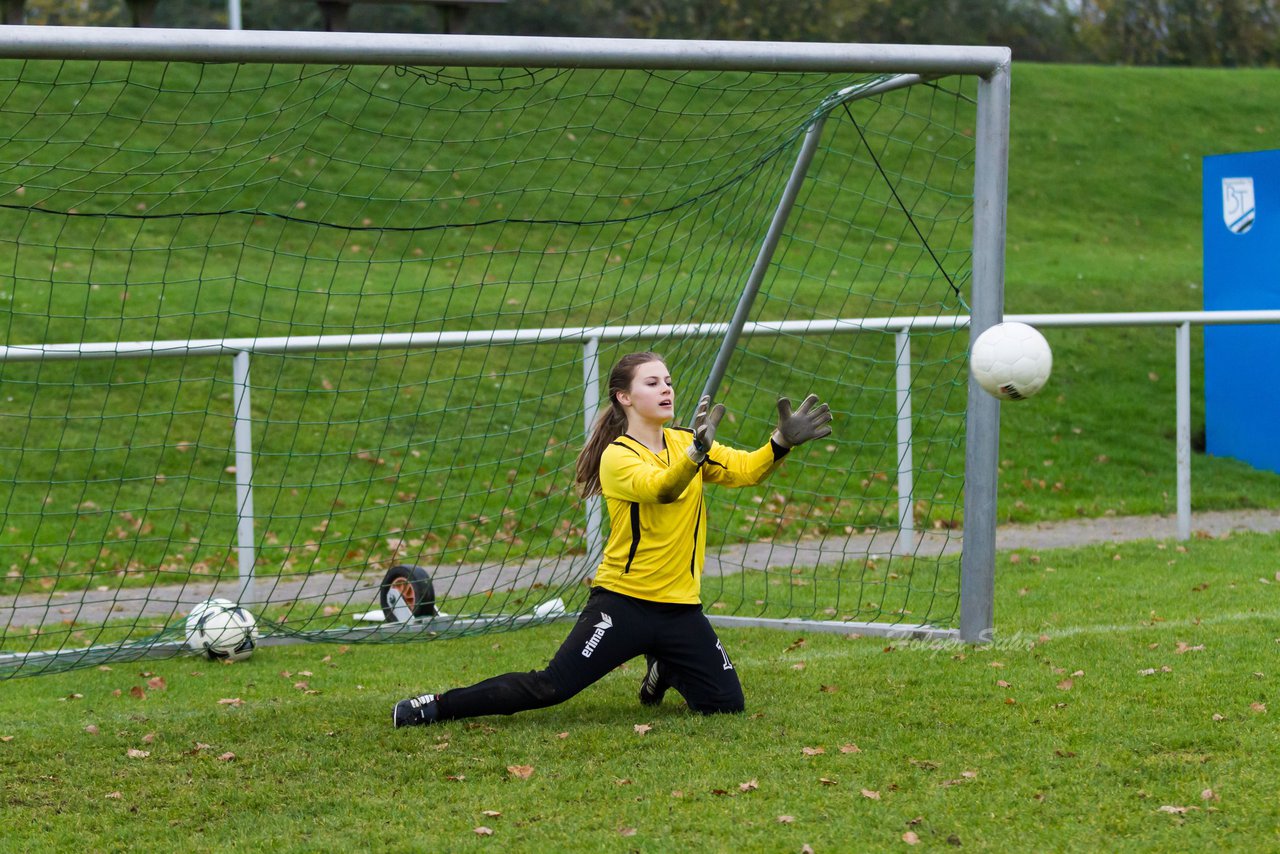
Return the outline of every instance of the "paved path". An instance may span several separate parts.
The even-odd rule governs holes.
[[[0,627],[96,625],[108,620],[146,616],[163,623],[213,595],[236,599],[239,585],[234,581],[159,587],[74,591],[0,597]],[[1173,539],[1176,535],[1175,517],[1143,516],[1069,520],[1046,523],[1001,526],[996,535],[999,550],[1036,550],[1145,539]],[[705,574],[717,575],[772,566],[812,566],[860,556],[892,553],[898,540],[895,531],[883,531],[876,534],[789,544],[760,543],[729,547],[708,555]],[[472,564],[436,567],[431,572],[437,596],[443,598],[475,591],[525,589],[537,583],[553,589],[578,581],[592,569],[583,557],[503,566]],[[330,603],[367,602],[371,610],[378,608],[377,592],[383,573],[370,571],[364,574],[318,573],[299,578],[271,577],[260,579],[245,603]],[[1193,516],[1193,532],[1216,537],[1234,531],[1280,532],[1280,510],[1206,511]],[[960,551],[961,531],[925,531],[913,553],[930,556]]]

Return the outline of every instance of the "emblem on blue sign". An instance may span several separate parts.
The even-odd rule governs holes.
[[[1250,231],[1255,219],[1255,202],[1253,177],[1222,178],[1223,208],[1223,220],[1228,229],[1235,234],[1242,234]]]

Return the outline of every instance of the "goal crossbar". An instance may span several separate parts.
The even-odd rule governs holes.
[[[588,38],[297,32],[8,26],[0,30],[0,57],[31,59],[151,60],[160,61],[313,63],[514,67],[700,69],[770,71],[817,71],[850,70],[878,73],[990,74],[1008,66],[1012,52],[1006,47]]]

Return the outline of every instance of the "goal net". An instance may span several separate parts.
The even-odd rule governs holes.
[[[157,44],[128,53],[146,34],[115,31],[112,51],[38,55],[0,40],[0,450],[0,678],[184,650],[184,616],[215,595],[246,604],[267,640],[415,641],[529,625],[572,614],[584,599],[608,520],[574,492],[571,473],[606,372],[620,354],[645,349],[665,354],[687,419],[753,271],[760,287],[718,390],[729,413],[717,438],[750,449],[768,441],[778,396],[819,393],[835,411],[834,435],[800,449],[760,488],[709,489],[705,609],[720,621],[799,621],[851,632],[901,629],[956,634],[960,611],[969,332],[966,317],[973,287],[978,78],[972,74],[907,73],[833,62],[830,70],[776,70],[790,62],[705,61],[692,48],[661,66],[624,68],[625,59],[538,64],[533,50],[466,64],[430,45],[503,47],[504,39],[411,41],[421,56],[379,66],[379,39],[345,35],[332,42],[361,56],[301,56],[283,33],[277,62],[262,53],[156,60]]]

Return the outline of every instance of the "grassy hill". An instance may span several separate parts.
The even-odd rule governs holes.
[[[1207,155],[1275,147],[1280,139],[1280,124],[1274,120],[1280,74],[1267,70],[1147,69],[1014,65],[1010,168],[1006,308],[1010,312],[1070,312],[1192,310],[1201,309],[1201,159]],[[1172,329],[1051,330],[1047,334],[1055,349],[1055,375],[1044,397],[1030,406],[1004,407],[1002,454],[1008,462],[1001,489],[1006,511],[1020,502],[1046,516],[1173,511],[1174,492],[1174,374]],[[1197,454],[1193,461],[1193,509],[1277,505],[1276,478],[1235,462]],[[1193,333],[1193,425],[1203,429],[1199,334]],[[1067,488],[1054,494],[1052,484],[1060,480]]]
[[[586,80],[454,79],[437,101],[418,100],[414,80],[311,69],[295,74],[231,67],[173,69],[72,64],[24,89],[3,84],[10,126],[0,184],[0,226],[17,237],[0,281],[4,341],[67,341],[450,328],[470,320],[498,328],[532,316],[545,325],[648,320],[728,316],[753,244],[713,239],[750,230],[744,211],[772,205],[787,159],[773,156],[813,105],[794,91],[730,76],[715,99],[682,75],[660,81],[679,100],[677,114],[652,85],[604,73]],[[367,561],[397,531],[434,559],[452,562],[581,542],[580,507],[546,473],[565,470],[581,425],[555,403],[580,380],[572,346],[533,355],[497,348],[378,358],[255,359],[256,415],[301,411],[261,428],[256,490],[268,567],[312,565],[323,548],[328,566]],[[1014,66],[1006,297],[1010,313],[1199,308],[1199,159],[1206,154],[1268,147],[1279,99],[1276,72],[1131,69],[1021,65]],[[229,565],[235,520],[228,418],[231,396],[226,364],[149,360],[5,367],[0,379],[11,406],[0,435],[14,462],[1,541],[13,568],[46,554],[40,573],[78,563],[117,572],[216,572]],[[1056,376],[1035,402],[1003,407],[1001,518],[1028,520],[1174,510],[1172,330],[1051,330]],[[857,461],[786,469],[787,500],[727,507],[728,525],[712,539],[792,538],[816,532],[806,518],[818,506],[830,530],[894,524],[892,395],[857,395],[889,379],[892,344],[869,336],[805,347],[795,340],[744,359],[724,398],[743,420],[728,429],[744,443],[766,433],[771,395],[811,384],[847,415],[842,436],[860,447]],[[901,294],[946,314],[960,308],[919,276],[922,254],[903,257],[872,226],[884,208],[864,204],[834,221],[845,186],[815,181],[780,269],[789,291],[763,296],[763,317],[789,317],[794,303],[834,315],[892,313]],[[954,469],[962,394],[945,372],[963,371],[963,338],[919,339],[918,521],[949,526],[959,517]],[[1280,505],[1280,478],[1233,461],[1196,457],[1193,476],[1196,509]],[[931,138],[942,129],[929,112],[946,98],[924,90],[907,119],[877,112],[865,121],[872,138]],[[961,263],[968,227],[949,197],[924,199],[935,216],[934,244],[945,266]],[[671,156],[673,135],[703,140],[669,184],[645,183],[652,159]],[[584,106],[562,123],[524,125],[547,108],[532,92],[570,94]],[[521,142],[497,190],[476,167],[501,140]],[[630,231],[639,208],[683,212],[704,206],[708,215]],[[127,139],[79,147],[75,109]],[[431,124],[447,105],[471,144],[437,145],[445,130]],[[579,139],[596,108],[628,132]],[[805,243],[819,229],[840,227],[852,237],[836,251]],[[683,350],[678,367],[699,371],[714,343]],[[540,222],[514,224],[502,219],[511,204],[538,211]],[[433,230],[452,215],[490,224],[470,230]],[[904,176],[920,175],[908,152],[885,149]],[[373,186],[357,182],[360,160],[386,168]],[[701,198],[722,175],[734,175],[733,194]],[[563,229],[565,218],[600,223],[595,233]],[[209,91],[173,101],[199,75]],[[945,163],[964,126],[936,145]],[[367,409],[393,413],[370,428],[361,418]],[[87,479],[112,494],[96,499],[80,486]],[[141,117],[132,130],[116,123],[118,111]],[[493,379],[511,371],[526,379],[500,387]],[[585,281],[598,288],[586,299],[573,289]],[[551,179],[588,191],[564,194]],[[208,217],[205,208],[251,214]],[[114,218],[79,216],[99,206]]]

